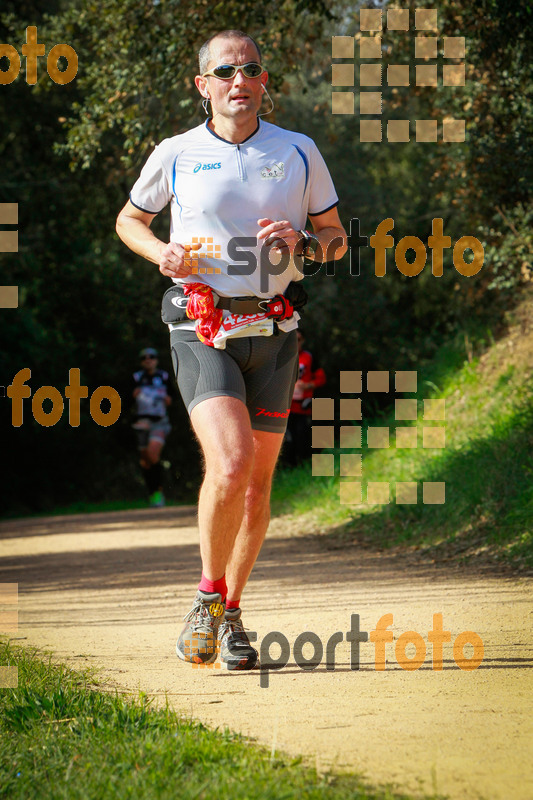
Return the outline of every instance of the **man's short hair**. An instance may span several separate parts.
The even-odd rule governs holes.
[[[211,42],[218,38],[229,39],[234,38],[247,39],[253,44],[257,51],[260,63],[261,57],[261,51],[256,41],[251,36],[240,30],[224,30],[213,35],[201,46],[198,57],[199,63],[199,71],[202,76],[207,71],[209,62],[211,58],[210,47]]]

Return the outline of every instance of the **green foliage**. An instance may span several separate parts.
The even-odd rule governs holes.
[[[491,226],[480,229],[481,236],[492,241],[485,254],[486,264],[492,279],[488,286],[489,290],[504,290],[507,295],[522,284],[531,282],[533,275],[532,259],[533,247],[533,208],[519,204],[507,213],[499,209],[493,218]],[[495,226],[501,223],[502,218],[505,224],[505,231],[498,231]]]
[[[491,335],[482,339],[478,332],[478,339],[461,338],[442,347],[436,359],[422,367],[418,375],[419,395],[446,398],[446,448],[439,450],[422,448],[423,409],[420,401],[418,421],[409,424],[417,425],[419,446],[415,449],[396,449],[392,432],[397,425],[392,408],[377,413],[363,394],[363,443],[367,427],[375,425],[389,427],[391,431],[391,448],[380,450],[363,450],[363,483],[388,481],[392,490],[390,505],[352,507],[339,504],[339,477],[309,479],[310,464],[279,474],[273,492],[276,513],[308,514],[309,526],[322,529],[330,527],[332,536],[346,540],[364,540],[380,547],[406,545],[426,549],[434,559],[447,558],[462,559],[480,556],[493,563],[502,562],[519,569],[533,568],[533,459],[531,451],[533,432],[533,363],[531,358],[509,360],[514,350],[520,346],[520,335],[491,344]],[[395,505],[394,488],[396,481],[441,482],[446,483],[446,502],[441,505],[423,505],[420,488],[416,505]],[[531,297],[521,311],[526,316],[531,313]],[[474,352],[483,353],[482,359],[474,357]]]
[[[533,28],[533,9],[529,3],[510,4],[504,0],[484,0],[473,5],[465,0],[438,0],[433,6],[438,12],[439,36],[464,37],[466,46],[466,82],[464,87],[448,87],[440,84],[435,90],[411,86],[409,90],[396,90],[395,116],[439,120],[448,117],[464,119],[466,124],[466,141],[461,144],[437,144],[430,156],[429,192],[441,208],[450,235],[477,235],[485,246],[486,257],[484,271],[469,283],[466,297],[456,296],[461,313],[488,290],[516,288],[528,280],[526,258],[531,259],[531,241],[526,235],[533,177],[533,149],[531,145],[533,122],[532,72],[529,49]],[[383,40],[390,48],[384,63],[410,63],[411,76],[414,72],[413,46],[403,32],[387,31]],[[439,75],[444,64],[461,63],[455,59],[444,59],[440,53],[437,62]],[[505,267],[495,251],[503,247],[508,262]],[[414,10],[413,3],[402,1],[397,5]],[[485,297],[488,304],[496,300],[493,293]]]
[[[127,415],[129,374],[136,368],[138,349],[149,344],[167,352],[167,334],[159,318],[159,300],[168,283],[154,267],[126,250],[114,232],[115,219],[147,154],[158,140],[200,123],[204,117],[193,82],[198,46],[216,30],[236,27],[251,32],[262,47],[276,109],[266,119],[313,136],[325,157],[338,190],[342,222],[359,217],[363,236],[371,236],[382,218],[393,217],[395,240],[410,234],[427,242],[433,217],[442,217],[453,242],[462,235],[476,235],[485,247],[485,264],[479,275],[463,279],[453,268],[450,249],[445,251],[443,278],[432,277],[429,263],[416,279],[399,274],[390,249],[386,277],[375,278],[373,250],[361,248],[361,276],[350,275],[348,258],[306,279],[311,298],[303,317],[309,347],[319,356],[331,381],[328,392],[336,391],[339,369],[413,369],[462,329],[464,318],[496,328],[501,314],[514,303],[517,290],[530,280],[532,153],[529,131],[532,122],[531,75],[528,53],[533,17],[528,3],[510,4],[503,0],[436,0],[441,35],[466,37],[467,85],[460,89],[439,86],[437,90],[383,86],[384,121],[390,118],[429,119],[450,115],[466,119],[467,142],[455,144],[359,143],[359,116],[331,115],[331,36],[358,32],[358,4],[274,0],[262,4],[231,1],[213,4],[199,0],[184,5],[178,0],[80,0],[30,3],[5,1],[0,12],[0,40],[21,47],[27,25],[37,24],[41,43],[69,42],[79,54],[79,76],[64,87],[51,82],[40,59],[38,84],[28,87],[23,75],[0,90],[0,113],[6,122],[0,144],[0,202],[19,203],[20,254],[0,254],[1,284],[20,286],[20,309],[1,311],[2,385],[8,385],[19,368],[32,368],[31,390],[43,385],[66,386],[69,368],[77,367],[90,390],[108,384],[121,392],[124,408],[120,421],[109,429],[97,429],[85,408],[79,430],[68,427],[67,412],[55,428],[43,429],[31,420],[29,400],[23,427],[11,427],[9,403],[0,404],[3,438],[13,461],[2,492],[6,509],[24,514],[83,500],[94,502],[130,500],[143,494]],[[184,498],[198,485],[201,467],[181,402],[173,408],[174,431],[168,446],[173,496]],[[414,63],[412,33],[385,30],[383,63]],[[159,237],[168,238],[168,217],[162,213],[152,226]],[[414,9],[414,3],[401,0],[394,5]],[[161,366],[170,370],[170,359],[163,357]]]
[[[386,75],[389,64],[410,64],[410,87],[389,87],[383,79],[383,130],[389,119],[411,119],[411,143],[359,143],[359,117],[330,114],[331,49],[328,40],[315,47],[315,68],[306,81],[303,71],[290,81],[288,93],[279,98],[287,126],[298,128],[304,116],[308,132],[316,139],[332,171],[340,199],[340,213],[347,228],[351,216],[360,219],[362,235],[371,236],[382,218],[393,217],[395,241],[410,234],[427,243],[434,217],[444,218],[444,233],[454,242],[464,235],[477,236],[485,248],[485,263],[480,273],[470,278],[461,277],[453,266],[451,249],[444,250],[444,277],[432,277],[430,248],[425,269],[416,279],[403,276],[396,270],[392,250],[387,253],[387,275],[379,280],[374,275],[374,254],[370,248],[361,248],[361,276],[350,276],[347,257],[336,266],[334,278],[321,272],[308,279],[311,300],[304,312],[304,323],[312,333],[307,342],[322,358],[333,375],[353,364],[357,353],[357,368],[407,368],[435,355],[441,346],[461,328],[466,315],[482,325],[497,324],[498,316],[515,301],[516,290],[528,282],[531,256],[529,201],[533,177],[533,154],[528,130],[532,129],[531,74],[527,53],[533,18],[530,8],[493,1],[473,5],[462,0],[441,0],[432,6],[438,10],[440,48],[436,63],[440,77],[445,60],[442,55],[442,35],[466,37],[466,87],[443,87],[441,77],[437,89],[414,87],[415,65],[414,32],[383,30],[382,73]],[[414,119],[442,119],[448,116],[467,120],[465,143],[415,143]],[[333,7],[335,18],[327,30],[333,35],[358,35],[358,11],[352,3],[340,2]],[[409,8],[413,23],[415,4],[402,0],[395,7]],[[363,6],[381,8],[381,4],[368,2]]]
[[[323,0],[309,2],[269,0],[260,4],[246,0],[231,0],[213,5],[202,0],[187,3],[186,14],[181,0],[108,0],[99,3],[87,1],[78,8],[73,8],[62,17],[50,21],[50,31],[65,26],[72,31],[80,50],[79,57],[84,66],[77,81],[84,100],[74,103],[68,123],[67,141],[58,148],[69,152],[72,166],[91,167],[98,153],[110,153],[121,160],[123,167],[138,166],[158,141],[198,124],[198,114],[204,114],[192,78],[198,72],[197,55],[200,46],[215,32],[226,29],[241,29],[256,37],[260,46],[268,51],[273,86],[279,85],[281,75],[291,70],[302,57],[309,59],[310,42],[319,35],[322,18],[331,16]]]

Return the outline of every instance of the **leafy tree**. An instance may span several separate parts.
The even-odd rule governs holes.
[[[529,3],[500,0],[435,0],[441,36],[466,36],[466,86],[398,89],[383,84],[384,118],[439,119],[446,115],[466,119],[465,143],[360,143],[358,116],[331,115],[331,35],[355,35],[359,29],[359,3],[288,0],[209,3],[205,0],[88,0],[4,1],[0,15],[0,41],[22,44],[27,25],[38,25],[39,42],[72,44],[79,56],[79,73],[71,85],[54,85],[41,64],[37,86],[27,86],[23,76],[0,90],[0,112],[5,123],[0,141],[0,202],[19,202],[20,254],[0,254],[1,283],[20,286],[21,308],[1,311],[2,383],[7,386],[18,368],[31,367],[33,390],[42,385],[66,386],[69,367],[78,367],[90,392],[102,383],[120,388],[136,365],[138,348],[150,343],[166,351],[166,331],[159,319],[159,300],[168,283],[153,266],[129,252],[114,234],[114,220],[147,154],[157,141],[198,124],[205,117],[193,82],[199,45],[218,29],[237,28],[250,32],[263,48],[276,108],[266,119],[311,135],[322,150],[337,186],[343,222],[359,217],[362,235],[370,236],[383,218],[393,217],[395,239],[414,234],[426,242],[433,217],[442,216],[452,241],[468,232],[485,244],[485,267],[475,278],[459,280],[448,251],[444,278],[434,279],[428,266],[416,279],[398,273],[389,250],[387,277],[378,280],[373,273],[373,250],[361,248],[361,276],[350,275],[349,258],[308,278],[311,299],[304,316],[308,344],[319,354],[333,382],[339,369],[411,368],[435,352],[443,340],[494,313],[494,306],[512,304],[516,290],[531,278],[531,69],[528,51],[533,13]],[[39,509],[75,498],[119,498],[138,493],[137,472],[126,412],[113,428],[97,429],[86,409],[79,429],[69,428],[67,415],[52,429],[35,425],[28,414],[22,429],[10,426],[9,403],[0,404],[4,445],[13,456],[3,493],[12,508]],[[175,470],[192,463],[190,483],[197,479],[199,466],[184,409],[175,409],[175,433],[169,449]],[[383,30],[383,64],[409,63],[414,76],[413,34]],[[168,233],[168,219],[161,214],[154,223],[162,238]],[[415,2],[400,0],[393,6],[410,9],[413,21]]]
[[[138,165],[157,141],[191,127],[203,113],[193,81],[197,68],[197,53],[204,41],[216,31],[235,28],[244,30],[256,38],[260,46],[268,48],[272,85],[278,86],[282,76],[304,58],[309,60],[312,52],[310,43],[319,36],[322,20],[330,16],[324,0],[272,0],[260,4],[246,0],[231,0],[213,5],[204,0],[196,0],[185,5],[179,0],[106,0],[98,3],[87,0],[78,8],[73,8],[62,17],[55,20],[56,24],[72,26],[80,49],[80,59],[85,65],[78,80],[84,101],[73,105],[65,148],[71,156],[73,166],[90,167],[99,153],[112,153],[115,167]]]

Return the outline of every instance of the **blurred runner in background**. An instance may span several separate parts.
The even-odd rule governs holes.
[[[305,338],[302,332],[297,330],[299,367],[298,378],[295,385],[288,422],[285,446],[286,450],[286,459],[289,464],[294,466],[311,457],[311,442],[312,402],[314,391],[326,383],[326,375],[323,369],[316,365],[310,352],[302,348]]]
[[[133,397],[135,401],[135,420],[132,426],[136,432],[140,454],[140,463],[147,488],[151,507],[160,507],[165,505],[162,487],[162,470],[160,462],[161,452],[171,428],[167,414],[167,409],[175,392],[168,373],[158,368],[158,352],[153,348],[144,348],[140,353],[142,368],[133,374]]]

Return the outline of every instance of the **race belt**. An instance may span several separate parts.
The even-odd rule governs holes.
[[[221,309],[230,311],[233,314],[243,315],[256,314],[262,314],[266,313],[276,321],[281,321],[290,317],[293,313],[293,306],[288,302],[287,298],[281,294],[269,299],[263,299],[255,297],[241,297],[233,298],[219,297],[216,306]]]
[[[161,312],[162,321],[167,324],[179,323],[187,319],[195,319],[197,337],[206,344],[218,348],[224,348],[228,337],[271,335],[277,331],[276,323],[290,318],[296,309],[302,307],[308,298],[305,290],[294,281],[287,288],[285,295],[279,294],[271,298],[245,297],[228,298],[218,296],[207,284],[199,283],[177,284],[172,286],[164,293]],[[230,311],[229,315],[223,317],[222,311]]]
[[[292,314],[294,309],[302,306],[292,304],[284,295],[278,295],[272,298],[263,299],[256,297],[238,297],[234,298],[222,297],[213,292],[213,299],[217,308],[229,311],[233,314],[245,315],[266,313],[276,321],[280,321],[289,318]],[[180,322],[188,318],[187,309],[189,299],[185,294],[182,284],[176,284],[167,289],[163,295],[161,313],[162,321],[166,324]]]

